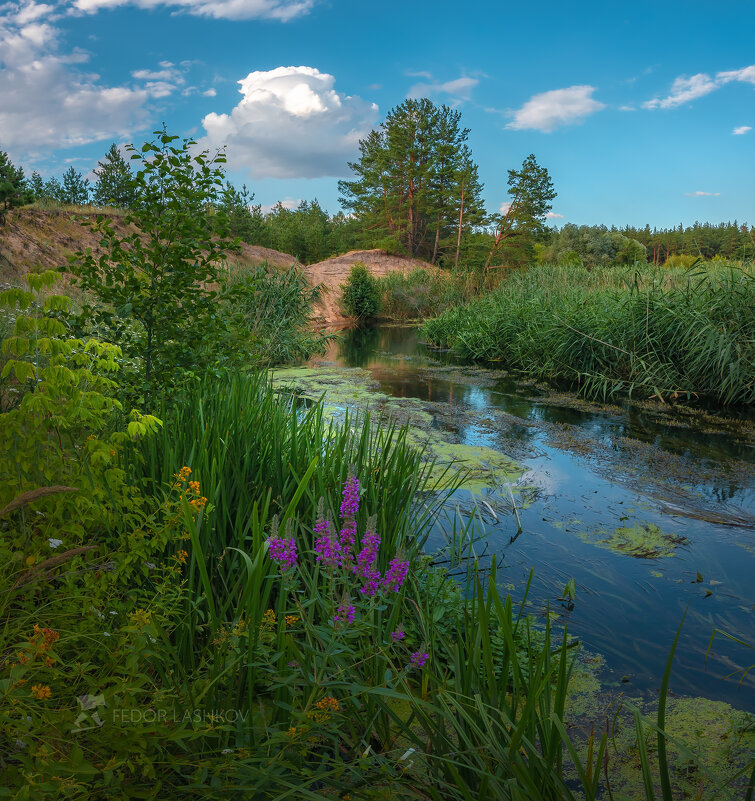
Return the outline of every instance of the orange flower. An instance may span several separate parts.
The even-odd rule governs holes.
[[[180,564],[185,564],[189,555],[186,550],[180,549],[174,557]]]
[[[285,616],[285,622],[288,627],[293,626],[299,621],[299,617],[294,615],[289,615]]]
[[[51,698],[51,690],[49,686],[45,685],[38,684],[32,686],[31,691],[32,696],[39,700],[43,700]]]
[[[188,490],[193,493],[198,495],[200,491],[200,485],[199,481],[190,481],[188,484]]]
[[[331,713],[340,711],[340,705],[337,699],[331,696],[327,696],[315,703],[315,710],[307,714],[318,723],[323,723],[331,718]]]
[[[207,497],[201,497],[190,501],[189,500],[189,504],[198,511],[203,509],[207,502]]]

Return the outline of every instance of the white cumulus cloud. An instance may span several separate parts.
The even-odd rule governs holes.
[[[747,133],[752,130],[751,126],[742,125],[744,126],[739,126],[734,128],[732,132],[733,135],[743,135]]]
[[[564,214],[555,213],[551,211],[552,212],[547,212],[545,216],[547,220],[548,219],[559,219],[564,218]]]
[[[308,12],[314,4],[314,0],[74,0],[74,8],[81,12],[93,13],[101,9],[106,9],[124,5],[133,5],[146,9],[152,9],[161,6],[178,7],[194,15],[221,19],[242,20],[264,18],[285,22]]]
[[[308,66],[291,66],[252,72],[239,82],[242,99],[229,113],[209,113],[202,121],[206,134],[199,143],[203,148],[214,149],[226,147],[230,169],[246,169],[252,178],[311,178],[329,176],[342,176],[347,173],[347,160],[356,158],[359,140],[367,134],[377,119],[378,105],[335,91],[335,77]]]
[[[154,95],[146,85],[109,86],[102,83],[98,76],[82,71],[81,66],[87,62],[88,54],[82,51],[61,52],[52,7],[43,4],[25,3],[4,6],[0,12],[0,129],[4,148],[20,155],[41,146],[67,146],[86,143],[122,134],[146,121],[145,103]]]
[[[549,91],[535,95],[520,108],[514,112],[514,118],[506,127],[510,129],[519,130],[535,129],[544,132],[552,132],[555,128],[581,122],[588,116],[604,108],[604,104],[591,97],[596,88],[587,84]]]
[[[755,84],[755,64],[738,70],[718,72],[713,78],[706,73],[700,73],[690,76],[679,76],[674,81],[669,95],[663,98],[656,97],[642,104],[645,109],[663,109],[674,108],[716,91],[724,85],[733,82],[741,82]]]

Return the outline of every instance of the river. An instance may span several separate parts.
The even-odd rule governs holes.
[[[286,380],[309,388],[313,395],[324,392],[326,401],[335,412],[354,403],[367,404],[401,420],[421,419],[428,435],[444,437],[472,452],[503,454],[521,467],[513,477],[492,471],[490,485],[458,490],[451,501],[467,511],[475,506],[484,525],[485,538],[475,546],[483,562],[495,554],[502,565],[498,578],[515,599],[521,596],[531,568],[535,571],[530,600],[534,614],[557,613],[590,652],[600,654],[606,662],[600,678],[606,688],[650,698],[658,689],[668,653],[683,614],[688,609],[675,660],[671,685],[673,692],[721,701],[751,711],[755,703],[755,670],[743,677],[741,673],[755,661],[755,483],[753,479],[752,417],[724,417],[702,410],[687,412],[650,404],[603,406],[512,378],[500,370],[465,366],[423,344],[416,329],[403,325],[344,331],[325,356],[310,363],[305,371],[286,371]],[[431,550],[445,545],[448,526],[441,520],[428,541]],[[743,645],[718,634],[706,662],[706,651],[715,628],[744,641]],[[573,602],[563,598],[565,585],[573,578],[577,590]]]

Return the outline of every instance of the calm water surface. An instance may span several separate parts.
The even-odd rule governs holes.
[[[383,394],[426,401],[438,428],[452,424],[454,436],[463,444],[490,446],[515,458],[527,469],[519,484],[529,487],[530,504],[520,511],[522,531],[519,535],[503,489],[486,491],[482,496],[496,513],[485,516],[486,541],[478,550],[486,559],[495,553],[505,566],[499,578],[517,597],[534,567],[533,609],[542,615],[548,607],[566,619],[570,631],[606,659],[605,682],[635,694],[658,689],[668,651],[685,609],[689,610],[674,665],[673,691],[723,700],[745,710],[755,706],[755,670],[740,684],[741,673],[727,680],[726,676],[755,662],[753,650],[718,637],[706,663],[705,654],[713,630],[719,628],[755,646],[755,494],[752,451],[734,435],[681,427],[641,409],[583,410],[492,371],[448,370],[449,357],[427,348],[412,327],[387,327],[346,332],[320,363],[368,369]],[[583,533],[638,525],[656,526],[671,538],[681,538],[671,556],[645,559],[597,546]],[[573,576],[578,590],[573,610],[558,601],[565,584]],[[430,547],[441,547],[445,538],[442,524],[431,536]],[[471,494],[459,491],[456,501],[469,505]]]

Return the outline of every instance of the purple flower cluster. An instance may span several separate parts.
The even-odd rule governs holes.
[[[328,567],[333,568],[341,566],[343,559],[340,543],[332,538],[328,521],[322,517],[319,517],[314,527],[315,534],[318,535],[315,541],[315,547],[316,561],[324,564]]]
[[[412,653],[410,659],[411,666],[418,668],[421,668],[425,665],[429,658],[429,653],[421,651],[417,651]]]
[[[400,642],[405,638],[406,634],[400,626],[397,630],[393,631],[391,635],[393,642]]]
[[[354,605],[343,603],[338,608],[333,618],[334,622],[338,622],[350,624],[354,621],[356,611]]]
[[[362,548],[356,558],[356,564],[353,568],[354,573],[362,577],[366,577],[373,567],[378,555],[378,551],[380,544],[380,536],[376,533],[366,531],[362,541]]]
[[[340,510],[340,515],[343,520],[356,517],[359,507],[359,483],[356,476],[351,475],[345,483],[343,493],[343,498]]]
[[[272,536],[267,539],[268,551],[270,558],[280,566],[281,572],[285,572],[290,568],[295,567],[297,559],[297,551],[296,544],[293,537],[285,539],[277,536]]]
[[[382,583],[385,590],[398,592],[407,576],[409,568],[409,562],[395,557],[389,564],[389,568],[385,575]]]
[[[355,545],[357,528],[356,521],[352,519],[345,522],[340,532],[340,548],[344,562],[352,559],[353,550]]]

